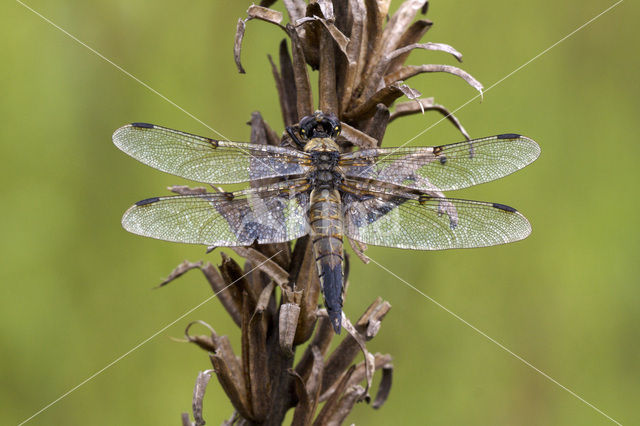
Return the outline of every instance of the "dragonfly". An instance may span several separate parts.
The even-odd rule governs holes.
[[[310,235],[326,309],[335,332],[340,333],[342,320],[343,290],[344,237],[364,244],[418,250],[434,250],[491,246],[522,240],[531,233],[530,223],[519,211],[505,204],[444,197],[443,191],[451,191],[502,178],[530,164],[539,156],[540,148],[532,139],[516,134],[504,134],[445,145],[426,147],[373,148],[342,152],[338,140],[342,125],[335,115],[317,111],[286,130],[291,140],[290,146],[277,146],[212,139],[147,123],[133,123],[117,129],[113,135],[115,145],[130,156],[151,167],[190,180],[215,185],[251,182],[250,188],[232,192],[216,192],[148,198],[137,202],[124,213],[121,224],[128,232],[167,241],[228,247],[285,242]]]

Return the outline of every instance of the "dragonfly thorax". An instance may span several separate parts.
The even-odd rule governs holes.
[[[319,188],[335,188],[343,179],[343,175],[338,167],[338,163],[340,155],[338,146],[332,138],[314,138],[307,143],[305,147],[305,151],[309,152],[312,166],[312,170],[309,177],[311,181],[312,186]]]

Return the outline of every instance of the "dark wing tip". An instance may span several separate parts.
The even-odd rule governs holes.
[[[494,203],[491,205],[495,208],[505,211],[513,213],[516,213],[517,211],[516,209],[507,205],[502,204],[498,203]]]
[[[517,139],[521,137],[521,135],[520,134],[512,133],[506,133],[504,134],[496,135],[497,139]]]
[[[152,124],[140,122],[133,122],[135,123],[131,123],[131,126],[135,128],[145,128],[150,129],[156,127]]]
[[[149,198],[136,202],[135,205],[138,206],[142,206],[154,203],[160,200],[160,198],[158,197],[151,197],[153,198]]]

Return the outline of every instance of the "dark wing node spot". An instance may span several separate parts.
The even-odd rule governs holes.
[[[424,194],[420,194],[418,198],[418,202],[421,204],[423,204],[430,200],[432,197],[428,195]]]
[[[208,142],[215,148],[219,147],[218,146],[218,141],[210,138],[207,138]]]
[[[131,126],[137,128],[145,128],[150,129],[156,127],[152,124],[139,122],[134,122],[136,123],[131,123]]]
[[[437,147],[433,147],[433,153],[436,157],[437,156],[443,151],[443,147],[441,146],[435,146]]]
[[[493,207],[494,207],[501,210],[513,213],[517,212],[518,211],[514,208],[503,204],[497,203],[493,203]]]
[[[513,133],[505,133],[507,134],[503,134],[497,135],[497,139],[516,139],[521,137],[521,135]]]
[[[160,198],[158,197],[154,197],[146,199],[136,202],[135,205],[138,206],[142,206],[150,204],[157,202]]]

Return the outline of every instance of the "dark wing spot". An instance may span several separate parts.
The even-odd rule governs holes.
[[[158,197],[153,197],[151,198],[146,199],[136,202],[135,205],[138,206],[142,206],[154,203],[158,201],[159,201],[160,198]]]
[[[446,156],[442,156],[440,157],[439,158],[440,164],[445,165],[447,161],[447,160]]]
[[[423,204],[432,199],[432,197],[428,195],[424,194],[420,194],[418,198],[418,200],[419,204]]]
[[[131,123],[131,126],[137,128],[146,128],[150,129],[156,127],[152,124],[139,122],[134,122],[136,123]]]
[[[218,145],[218,141],[210,138],[207,138],[208,142],[215,148],[217,148],[219,144]]]
[[[443,147],[441,146],[435,146],[437,147],[433,147],[433,153],[436,157],[437,156],[443,151]]]
[[[498,203],[494,203],[491,205],[496,208],[501,210],[513,213],[517,212],[518,211],[514,208],[503,204]]]
[[[516,139],[521,137],[521,135],[513,133],[505,133],[507,134],[503,134],[497,135],[497,139]]]

